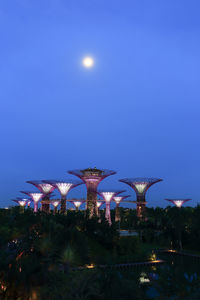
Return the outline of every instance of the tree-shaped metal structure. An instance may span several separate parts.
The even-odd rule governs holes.
[[[86,185],[87,189],[87,196],[86,207],[89,211],[90,217],[95,216],[93,215],[98,215],[97,200],[97,188],[100,182],[108,176],[116,174],[116,172],[111,170],[100,169],[94,168],[86,168],[88,169],[83,169],[71,170],[67,173],[72,174],[78,177],[83,180],[83,181]]]
[[[154,184],[158,182],[162,181],[162,179],[156,178],[146,178],[141,177],[137,178],[130,178],[120,179],[119,181],[127,184],[133,188],[136,193],[137,198],[136,202],[137,208],[137,216],[140,218],[144,218],[145,216],[145,211],[146,205],[145,196],[148,189]]]
[[[76,209],[77,212],[84,201],[82,201],[74,199],[74,200],[71,201],[75,207]]]
[[[181,199],[177,198],[179,199],[165,199],[165,200],[170,202],[174,204],[176,207],[181,208],[184,203],[191,200],[192,199]]]
[[[97,206],[99,209],[102,205],[103,203],[104,205],[105,201],[99,200],[97,200]]]
[[[28,206],[29,206],[32,200],[31,198],[17,197],[13,200],[24,201],[25,201]]]
[[[29,196],[33,200],[34,204],[34,212],[36,213],[38,210],[38,204],[40,200],[41,200],[44,195],[43,193],[37,192],[21,191],[23,193]]]
[[[52,185],[56,188],[57,188],[61,195],[61,212],[63,215],[66,211],[66,197],[69,191],[73,188],[78,187],[76,186],[80,185],[84,183],[80,181],[75,181],[71,179],[64,179],[62,180],[45,180],[42,182],[48,183]]]
[[[123,196],[116,196],[112,199],[114,200],[116,204],[115,215],[115,222],[119,222],[121,220],[119,206],[120,202],[129,197],[131,196],[129,195],[123,195],[125,196],[121,195]]]
[[[17,203],[20,207],[20,212],[23,213],[24,211],[24,209],[27,203],[27,200],[19,200],[16,199],[12,200],[12,201]]]
[[[103,197],[104,200],[106,204],[106,210],[105,217],[108,222],[111,226],[112,222],[111,221],[110,208],[110,204],[114,197],[118,195],[119,194],[124,192],[124,190],[120,190],[122,191],[101,191],[97,193],[102,197]]]
[[[106,202],[98,199],[96,203],[97,209],[97,217],[101,216],[100,215],[100,207]]]
[[[20,205],[18,206],[25,207],[27,203],[27,201],[25,200],[16,200],[18,199],[14,200],[16,199],[12,200],[12,201],[17,203],[18,204]]]
[[[25,181],[28,183],[33,185],[41,191],[44,195],[44,196],[41,202],[42,207],[41,208],[42,211],[48,213],[50,212],[50,194],[54,191],[55,187],[55,186],[51,185],[53,184],[43,182],[42,180],[32,180],[30,181]]]
[[[54,209],[53,213],[54,212],[55,215],[57,212],[57,208],[60,203],[60,200],[51,200],[51,204],[53,205]]]

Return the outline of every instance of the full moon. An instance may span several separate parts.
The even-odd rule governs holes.
[[[89,68],[93,67],[94,63],[94,61],[92,57],[85,57],[82,62],[84,67]]]

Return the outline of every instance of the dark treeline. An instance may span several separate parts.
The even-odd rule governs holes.
[[[91,294],[95,288],[94,283],[94,278],[98,278],[100,285],[104,277],[105,285],[107,278],[104,273],[98,271],[98,275],[91,275],[92,270],[87,270],[87,266],[103,264],[110,264],[148,259],[142,249],[138,238],[128,238],[120,239],[119,234],[114,223],[111,227],[103,218],[100,223],[98,219],[90,219],[85,212],[68,211],[67,215],[38,213],[34,214],[31,209],[27,209],[22,213],[19,206],[6,210],[4,209],[0,210],[0,295],[1,299],[89,299],[85,296]],[[85,267],[85,270],[78,270],[79,267]],[[89,281],[93,282],[91,286]],[[98,289],[102,289],[99,285]]]
[[[107,223],[102,210],[101,222],[96,218],[89,219],[87,212],[81,211],[68,211],[67,215],[38,213],[34,214],[30,208],[22,212],[18,206],[7,210],[0,209],[0,299],[32,300],[39,299],[67,299],[72,300],[86,299],[90,300],[123,299],[152,299],[147,296],[148,285],[140,283],[140,270],[132,270],[125,272],[115,270],[98,268],[99,265],[111,265],[119,263],[124,263],[146,261],[152,258],[152,253],[149,245],[177,248],[181,247],[199,250],[199,237],[200,207],[179,209],[173,208],[165,208],[147,209],[146,220],[142,221],[137,219],[135,210],[121,209],[121,223],[114,223],[114,211],[112,211],[113,222],[112,227]],[[139,236],[129,237],[120,237],[119,228],[136,231]],[[157,283],[161,296],[162,292],[161,286],[163,276],[166,276],[166,272],[162,272]],[[196,279],[190,282],[196,287]],[[170,284],[173,285],[173,279]]]
[[[151,208],[147,208],[146,213],[146,219],[140,222],[136,216],[136,211],[128,209],[120,208],[121,217],[120,228],[123,229],[136,230],[141,236],[143,242],[149,243],[153,243],[159,246],[183,250],[181,249],[183,248],[197,251],[200,250],[200,206],[195,207],[185,207],[179,208],[175,207],[159,208],[161,207]]]

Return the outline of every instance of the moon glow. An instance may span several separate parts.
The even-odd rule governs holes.
[[[82,62],[83,66],[87,68],[89,68],[93,67],[94,63],[94,61],[92,57],[87,56],[87,57],[84,58]]]

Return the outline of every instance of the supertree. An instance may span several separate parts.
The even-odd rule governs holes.
[[[20,207],[20,211],[23,212],[24,212],[24,209],[27,203],[27,200],[25,199],[16,199],[12,200],[12,201],[17,203]]]
[[[34,204],[34,212],[36,213],[38,210],[38,203],[42,198],[44,195],[43,193],[37,192],[21,191],[23,193],[29,196],[33,200]]]
[[[176,207],[181,208],[184,203],[191,200],[192,199],[165,199],[165,200],[170,202],[174,204]]]
[[[57,208],[60,203],[60,200],[51,200],[51,202],[54,208],[54,211],[53,211],[55,215],[57,212]]]
[[[65,214],[66,210],[66,197],[69,191],[73,188],[77,187],[79,185],[84,184],[80,181],[76,181],[69,179],[65,179],[63,180],[44,180],[45,183],[49,183],[53,185],[56,189],[57,188],[61,195],[61,213],[64,214]]]
[[[116,204],[115,217],[115,222],[119,222],[121,220],[119,206],[120,202],[129,197],[131,196],[129,195],[122,196],[124,195],[120,196],[117,196],[113,197],[113,201],[114,200]]]
[[[30,204],[32,200],[31,198],[18,197],[17,196],[15,200],[26,201],[27,206],[30,206]]]
[[[96,203],[97,207],[97,216],[98,218],[100,214],[99,210],[100,212],[100,208],[102,205],[103,204],[106,202],[98,199]]]
[[[32,199],[30,198],[18,197],[17,196],[15,200],[26,201],[27,208],[28,206],[29,208],[32,201]]]
[[[162,181],[162,179],[154,178],[142,178],[138,177],[140,178],[130,178],[120,179],[119,181],[127,184],[133,188],[136,193],[137,198],[136,202],[137,208],[137,215],[139,218],[143,218],[145,217],[145,213],[146,203],[145,196],[148,189],[154,184],[158,182]]]
[[[90,217],[97,215],[98,215],[97,200],[97,188],[100,182],[108,176],[116,174],[116,172],[111,170],[100,169],[94,168],[88,168],[86,169],[81,169],[68,171],[69,174],[72,174],[78,177],[83,180],[83,181],[86,185],[87,191],[87,195],[86,208],[87,210],[88,208]]]
[[[103,197],[104,200],[106,204],[106,210],[105,217],[109,224],[110,225],[112,224],[111,220],[110,209],[110,204],[114,197],[118,195],[119,194],[124,192],[124,190],[120,190],[122,191],[102,191],[98,192],[101,197]]]
[[[80,207],[83,202],[84,201],[75,200],[70,201],[73,203],[76,209],[76,211],[78,211]]]
[[[182,246],[182,240],[183,222],[183,217],[181,208],[184,203],[191,200],[192,199],[183,199],[177,198],[179,199],[165,199],[165,200],[170,202],[174,204],[178,209],[176,212],[175,217],[172,221],[173,222],[175,227],[175,231],[177,234],[178,240],[178,244],[181,251],[182,251],[183,247]]]
[[[97,207],[100,208],[105,202],[106,201],[98,200],[97,201]]]
[[[41,202],[42,207],[41,208],[42,211],[48,213],[50,212],[50,196],[53,191],[55,188],[52,184],[43,182],[42,180],[31,180],[26,182],[35,186],[35,187],[39,189],[40,192],[44,194],[44,196]]]

